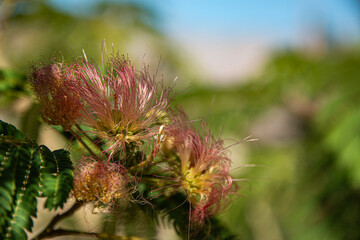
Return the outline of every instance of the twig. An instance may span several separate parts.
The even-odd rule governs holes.
[[[80,137],[71,129],[68,131],[72,132],[70,133],[73,134],[78,141],[82,144],[91,155],[97,159],[98,157]]]
[[[56,229],[51,231],[51,235],[45,236],[44,239],[47,238],[51,238],[59,236],[75,235],[80,236],[89,236],[99,238],[108,239],[127,240],[145,240],[145,239],[137,237],[129,236],[118,236],[105,233],[85,232],[69,230],[60,229]]]
[[[52,234],[54,230],[54,226],[60,221],[65,218],[72,215],[72,214],[84,204],[77,202],[69,209],[69,210],[62,214],[57,214],[51,221],[44,230],[35,237],[34,236],[33,240],[39,240],[44,238],[47,237],[53,236]]]
[[[82,129],[80,126],[81,125],[76,124],[74,125],[76,129],[80,132],[82,132],[82,135],[84,135],[86,139],[87,139],[91,142],[93,146],[97,147],[100,151],[101,152],[103,153],[104,152],[102,148],[97,144],[96,144],[90,136],[83,130]],[[105,154],[108,158],[109,156],[109,154],[105,152]]]
[[[157,138],[157,141],[152,152],[148,155],[145,161],[143,161],[136,165],[131,167],[130,170],[130,172],[132,172],[139,168],[144,167],[146,168],[151,164],[155,157],[158,152],[159,152],[161,140],[161,135],[163,131],[165,125],[161,125],[163,126],[160,126],[159,131]]]

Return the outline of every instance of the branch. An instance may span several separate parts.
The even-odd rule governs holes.
[[[43,231],[39,233],[36,237],[33,238],[33,240],[38,240],[42,239],[46,237],[53,237],[52,232],[56,231],[58,230],[54,230],[54,226],[60,221],[65,218],[72,215],[75,211],[81,207],[83,203],[76,202],[69,210],[62,214],[57,214],[51,221]]]
[[[103,153],[109,158],[109,154],[102,149],[102,147],[101,147],[97,144],[95,144],[95,143],[91,137],[85,132],[87,131],[81,130],[83,129],[79,126],[81,125],[76,124],[74,125],[77,130],[82,133],[82,134],[86,139],[92,143],[92,147],[93,146],[97,147],[100,152]],[[101,143],[103,143],[102,140]]]
[[[75,137],[77,141],[79,141],[92,156],[96,159],[98,159],[98,157],[90,148],[82,139],[82,138],[77,135],[71,128],[69,131],[74,137]]]
[[[163,124],[161,127],[160,125],[159,132],[157,137],[157,141],[152,152],[148,155],[145,161],[143,161],[136,165],[131,167],[129,170],[131,172],[132,172],[140,168],[144,167],[146,168],[150,166],[150,165],[153,161],[157,153],[159,152],[161,140],[161,136],[164,126]]]
[[[74,231],[70,230],[56,229],[57,230],[52,230],[50,233],[43,237],[44,239],[47,238],[51,238],[59,236],[75,235],[78,236],[86,236],[100,238],[106,239],[125,240],[145,240],[145,239],[137,237],[125,236],[120,236],[112,235],[105,233],[86,232]]]

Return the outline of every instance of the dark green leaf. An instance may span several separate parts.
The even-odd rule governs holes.
[[[62,208],[68,197],[72,189],[73,185],[73,168],[68,151],[62,149],[51,152],[46,146],[40,146],[42,167],[41,172],[42,196],[47,197],[47,199],[45,203],[45,207],[51,210],[60,207]]]
[[[16,139],[24,140],[25,139],[22,133],[13,126],[14,125],[8,124],[0,120],[0,136],[11,136],[15,138]]]
[[[13,126],[0,120],[0,223],[0,239],[11,239],[20,240],[27,239],[24,229],[31,231],[33,224],[31,217],[36,217],[37,198],[41,189],[44,196],[48,198],[45,205],[50,209],[55,209],[62,206],[67,199],[72,188],[73,174],[73,169],[68,152],[64,150],[59,150],[52,152],[45,146],[40,147],[24,137],[22,133]]]

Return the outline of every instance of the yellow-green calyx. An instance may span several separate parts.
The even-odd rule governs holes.
[[[195,170],[194,168],[188,168],[185,172],[182,178],[182,180],[183,186],[188,193],[190,197],[193,204],[195,204],[199,200],[205,198],[211,191],[211,182],[208,180],[210,176],[208,172],[203,173]]]

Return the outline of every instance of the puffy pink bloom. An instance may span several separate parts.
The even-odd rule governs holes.
[[[134,147],[152,139],[154,135],[158,133],[160,126],[167,122],[170,90],[165,88],[151,77],[146,68],[141,71],[137,72],[127,58],[117,55],[108,59],[108,66],[101,68],[96,63],[85,60],[74,60],[68,63],[55,63],[34,68],[29,79],[37,95],[42,108],[42,118],[50,124],[64,126],[68,131],[76,123],[90,127],[91,132],[108,144],[106,151],[112,156],[116,153],[123,150],[128,146]]]
[[[69,130],[76,120],[80,118],[81,114],[79,110],[81,109],[82,103],[77,91],[76,80],[73,76],[69,74],[68,68],[61,63],[56,63],[46,65],[42,65],[38,67],[33,67],[29,77],[30,83],[36,93],[37,97],[42,108],[41,107],[42,118],[48,123],[52,125],[60,125]]]
[[[125,144],[142,144],[144,140],[149,140],[157,133],[160,126],[166,122],[167,113],[166,113],[169,103],[169,89],[165,89],[155,81],[148,73],[146,69],[140,72],[135,71],[128,59],[117,55],[109,59],[108,66],[106,69],[102,69],[94,63],[85,61],[78,62],[73,66],[74,74],[80,83],[79,86],[79,93],[85,104],[83,115],[82,122],[94,129],[94,133],[109,142],[109,147],[107,151],[114,153],[125,148]]]
[[[126,186],[128,182],[125,172],[119,164],[100,161],[95,161],[91,159],[84,159],[76,166],[74,174],[74,182],[73,195],[77,201],[94,202],[96,207],[108,207],[119,200],[127,198],[129,192]]]
[[[169,163],[171,174],[176,177],[171,180],[176,183],[171,186],[185,191],[193,207],[191,215],[192,220],[201,225],[205,217],[213,215],[217,213],[225,207],[230,200],[229,195],[233,194],[236,190],[236,184],[233,184],[233,180],[229,172],[231,161],[227,156],[222,141],[215,140],[205,124],[203,124],[201,134],[195,131],[195,129],[187,124],[176,124],[173,126],[168,127],[165,133],[162,149],[169,157]],[[178,158],[181,164],[178,164],[169,156],[171,149]]]

